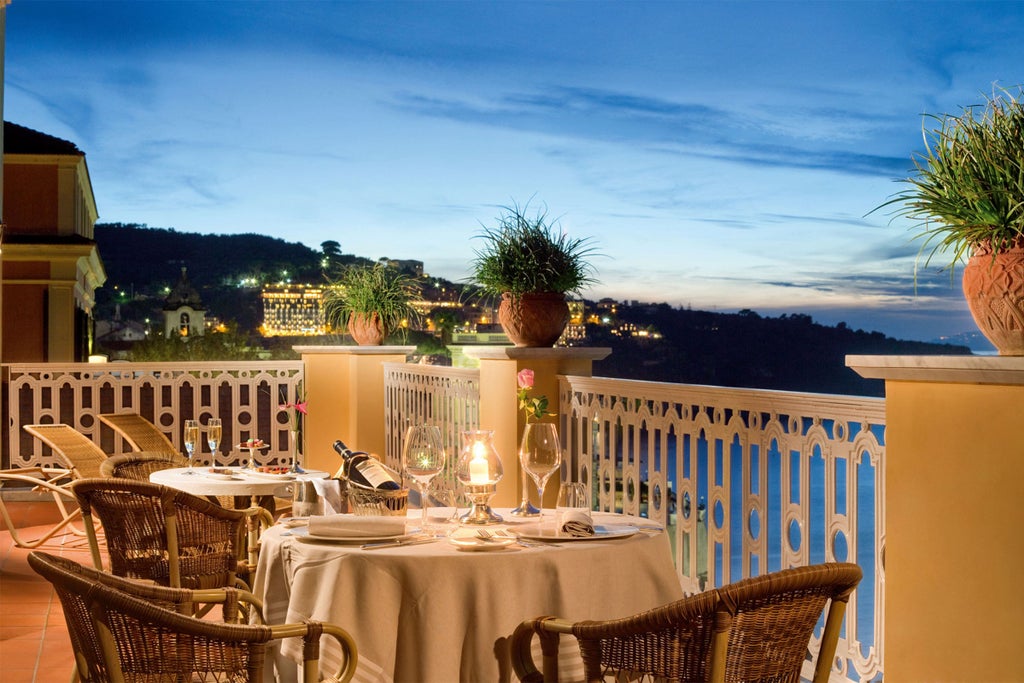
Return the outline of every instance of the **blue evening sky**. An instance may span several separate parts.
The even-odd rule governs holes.
[[[512,2],[251,2],[14,0],[7,10],[5,119],[75,142],[86,154],[101,220],[204,233],[261,233],[317,248],[326,239],[359,256],[421,259],[429,273],[458,281],[466,277],[481,224],[492,225],[502,206],[515,202],[546,208],[573,237],[591,237],[604,256],[595,259],[600,281],[585,297],[633,299],[711,310],[809,314],[817,321],[925,340],[975,329],[960,291],[937,261],[914,277],[918,242],[911,242],[908,222],[870,211],[900,189],[914,151],[921,150],[923,113],[956,113],[999,88],[1024,84],[1024,4],[1017,2]]]

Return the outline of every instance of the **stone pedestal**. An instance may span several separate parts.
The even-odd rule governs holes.
[[[518,458],[519,439],[526,421],[524,413],[517,406],[517,376],[520,369],[529,368],[535,372],[535,385],[529,396],[546,396],[549,400],[549,412],[559,414],[558,375],[591,376],[593,362],[607,357],[612,351],[608,348],[570,347],[544,348],[520,348],[508,346],[482,347],[463,347],[464,355],[479,360],[480,374],[480,428],[495,431],[494,444],[502,460],[504,474],[491,505],[501,507],[513,507],[518,504],[521,469]],[[546,490],[544,508],[554,507],[559,480],[556,474],[549,481]],[[549,417],[550,421],[557,422],[557,417]]]
[[[1024,357],[847,356],[847,365],[865,377],[885,379],[886,393],[884,641],[885,680],[897,681],[1008,681],[1021,679],[1020,665],[1014,656],[1024,641],[1024,602],[1020,598],[1024,569]]]
[[[413,346],[296,346],[304,364],[305,390],[309,413],[305,418],[304,459],[305,467],[335,472],[342,462],[331,446],[335,439],[342,439],[351,449],[365,451],[383,456],[385,452],[384,386],[383,363],[405,361],[407,355],[415,351]]]

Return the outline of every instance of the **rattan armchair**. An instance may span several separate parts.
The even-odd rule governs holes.
[[[186,464],[179,451],[165,434],[154,424],[137,413],[108,413],[98,415],[100,421],[109,426],[127,442],[134,450],[155,453],[165,453],[180,461],[180,466]]]
[[[107,478],[122,478],[150,482],[149,475],[154,472],[181,466],[180,459],[172,457],[165,453],[149,453],[135,452],[111,456],[100,465],[100,476]]]
[[[84,536],[86,531],[75,527],[73,523],[81,517],[69,485],[76,479],[100,476],[100,466],[108,456],[103,450],[86,436],[66,424],[35,424],[23,426],[25,430],[48,446],[62,467],[32,467],[0,470],[0,488],[7,484],[16,487],[30,486],[34,490],[50,493],[62,517],[40,537],[33,539],[22,538],[16,528],[2,497],[0,495],[0,514],[16,546],[30,549],[40,547],[61,532],[68,530],[79,536]]]
[[[94,514],[104,526],[111,571],[120,576],[154,581],[162,585],[199,589],[229,586],[239,583],[238,572],[250,569],[245,562],[247,524],[267,516],[266,510],[257,507],[241,510],[227,509],[186,492],[152,483],[122,479],[83,479],[73,483],[72,488],[82,512],[94,564],[99,569],[103,568],[97,536],[94,532]]]
[[[594,683],[619,673],[628,674],[629,680],[798,683],[815,625],[827,606],[827,615],[816,662],[814,683],[825,683],[829,678],[847,601],[863,574],[856,564],[830,563],[780,571],[726,585],[646,612],[618,620],[571,622],[551,616],[524,621],[516,630],[510,643],[514,670],[522,682],[558,681],[558,642],[560,634],[572,634],[577,639],[584,664],[585,680]],[[543,674],[536,669],[531,650],[533,635],[539,635],[543,657]]]
[[[212,622],[188,616],[174,610],[201,602],[223,602],[227,621],[234,619],[234,605],[246,596],[233,589],[195,591],[165,588],[122,580],[45,553],[33,552],[28,557],[31,567],[54,585],[62,605],[76,660],[77,674],[90,683],[150,683],[156,681],[233,681],[262,682],[268,642],[284,638],[301,637],[304,642],[304,683],[319,681],[319,641],[323,634],[337,639],[343,659],[337,672],[324,680],[345,683],[351,679],[357,664],[357,648],[351,636],[339,626],[318,622],[267,626]]]

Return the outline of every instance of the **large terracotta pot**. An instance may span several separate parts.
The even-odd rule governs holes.
[[[385,337],[379,315],[375,313],[368,316],[364,314],[354,314],[350,316],[347,328],[349,333],[358,345],[365,346],[382,345]]]
[[[514,297],[509,293],[503,294],[498,313],[498,319],[509,339],[518,347],[551,347],[557,342],[569,320],[569,309],[563,293],[528,293]]]
[[[1024,356],[1024,237],[1016,241],[1014,247],[994,256],[989,245],[979,246],[969,260],[963,275],[963,290],[973,317],[980,330],[997,349],[1000,355],[1011,356]]]

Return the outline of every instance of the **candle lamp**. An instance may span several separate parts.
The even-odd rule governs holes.
[[[493,443],[493,431],[487,430],[462,431],[462,446],[456,468],[455,476],[463,484],[466,496],[471,502],[471,509],[459,519],[462,524],[486,524],[502,522],[502,518],[493,512],[489,505],[490,499],[495,495],[497,482],[503,477],[503,466]]]

